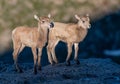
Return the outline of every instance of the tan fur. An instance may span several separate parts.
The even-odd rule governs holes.
[[[53,29],[50,30],[49,35],[49,40],[47,48],[47,50],[49,61],[52,65],[54,60],[55,64],[56,63],[58,62],[55,54],[55,46],[59,43],[57,42],[62,41],[66,43],[67,43],[68,50],[68,54],[66,60],[66,62],[69,62],[70,57],[72,50],[72,46],[74,43],[75,51],[75,55],[74,59],[78,62],[78,46],[79,42],[84,41],[82,40],[86,37],[88,30],[89,26],[90,28],[90,24],[89,17],[88,16],[80,17],[76,15],[75,14],[75,18],[79,21],[75,24],[71,23],[67,24],[58,22],[54,22],[54,26],[55,25]],[[52,58],[51,56],[52,54]]]
[[[36,27],[31,27],[23,26],[17,27],[12,31],[12,35],[13,45],[14,46],[13,49],[14,47],[13,57],[16,68],[20,73],[21,71],[21,70],[17,63],[17,59],[19,54],[24,48],[26,46],[31,47],[33,53],[34,59],[34,71],[35,75],[37,72],[36,68],[37,64],[37,59],[38,61],[38,67],[40,70],[41,66],[41,62],[40,64],[41,59],[42,49],[45,45],[47,41],[48,29],[48,27],[49,29],[51,24],[50,22],[50,18],[48,17],[40,17],[40,18],[36,16],[33,17],[37,20],[38,20],[38,28]],[[39,51],[38,56],[37,56],[36,52],[37,54],[36,50],[38,48]]]

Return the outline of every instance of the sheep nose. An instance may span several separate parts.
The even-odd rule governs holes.
[[[54,27],[54,23],[52,21],[50,24],[50,28],[53,28]]]
[[[89,24],[89,28],[91,28],[91,24]]]

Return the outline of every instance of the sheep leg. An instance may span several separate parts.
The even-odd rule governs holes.
[[[38,70],[41,70],[41,60],[42,52],[42,48],[39,48],[38,51]]]
[[[77,65],[81,64],[80,63],[78,59],[78,53],[79,45],[78,47],[79,44],[78,43],[74,43],[75,54],[74,59]]]
[[[36,47],[32,48],[32,52],[34,57],[34,74],[37,74],[37,63],[36,65],[37,61],[37,57],[36,48],[34,48]]]
[[[52,47],[52,51],[51,54],[52,52],[52,57],[55,63],[58,63],[58,61],[55,54],[55,48],[59,41],[57,41],[53,43],[54,45]]]
[[[66,66],[70,66],[70,59],[72,51],[72,45],[74,44],[70,43],[67,45],[68,49],[68,54],[66,60]]]
[[[13,56],[15,66],[18,72],[21,73],[23,72],[19,65],[18,64],[18,57],[19,53],[23,50],[25,46],[23,45],[18,44],[16,48],[16,45],[14,43],[14,47]]]
[[[51,55],[52,43],[48,43],[47,49],[48,59],[51,65],[55,64],[53,63],[53,59]]]

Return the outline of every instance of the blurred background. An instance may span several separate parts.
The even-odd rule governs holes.
[[[36,14],[39,16],[47,15],[50,13],[52,16],[53,21],[57,21],[69,23],[67,22],[76,22],[75,17],[74,19],[74,14],[77,14],[81,16],[87,14],[87,12],[90,16],[92,26],[88,33],[87,37],[85,38],[83,42],[80,43],[79,48],[79,58],[89,58],[93,57],[100,58],[112,58],[115,62],[120,63],[120,57],[119,59],[120,53],[120,0],[0,0],[0,61],[2,61],[6,63],[13,63],[12,57],[13,47],[12,41],[11,38],[11,32],[15,27],[20,26],[26,25],[31,27],[36,26],[37,26],[37,22],[38,21],[34,20],[33,15]],[[62,62],[66,60],[65,59],[67,54],[67,48],[65,44],[61,42],[57,45],[56,49],[56,53],[57,57],[61,63]],[[19,59],[20,62],[33,62],[31,49],[29,48],[25,48],[23,52],[20,54]],[[42,60],[42,65],[44,65],[48,64],[46,50],[44,47],[43,51]],[[72,58],[74,53],[73,51],[72,56]]]

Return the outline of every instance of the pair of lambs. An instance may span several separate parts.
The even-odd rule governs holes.
[[[41,70],[41,56],[43,47],[45,46],[48,41],[47,50],[47,51],[49,62],[53,65],[54,63],[58,63],[55,53],[55,46],[59,43],[57,42],[62,41],[66,43],[67,43],[68,50],[68,54],[66,60],[66,65],[70,65],[70,58],[72,50],[72,46],[74,45],[75,50],[75,54],[74,58],[77,64],[79,64],[80,63],[78,59],[78,46],[79,42],[81,42],[85,37],[87,33],[88,29],[89,27],[90,29],[90,20],[88,15],[84,16],[85,17],[80,17],[77,15],[75,15],[75,18],[79,21],[75,24],[68,24],[57,22],[51,22],[51,18],[50,20],[51,15],[50,14],[46,17],[39,17],[36,15],[34,15],[34,17],[38,22],[38,27],[31,28],[26,26],[22,26],[15,28],[12,32],[13,48],[14,48],[13,55],[14,63],[16,68],[18,72],[22,72],[22,70],[19,66],[17,62],[18,62],[18,57],[19,53],[23,50],[25,46],[31,47],[34,58],[34,74],[37,74],[37,69],[40,70]],[[37,50],[38,48],[38,56],[37,53],[36,48]],[[49,29],[49,33],[48,31]]]

